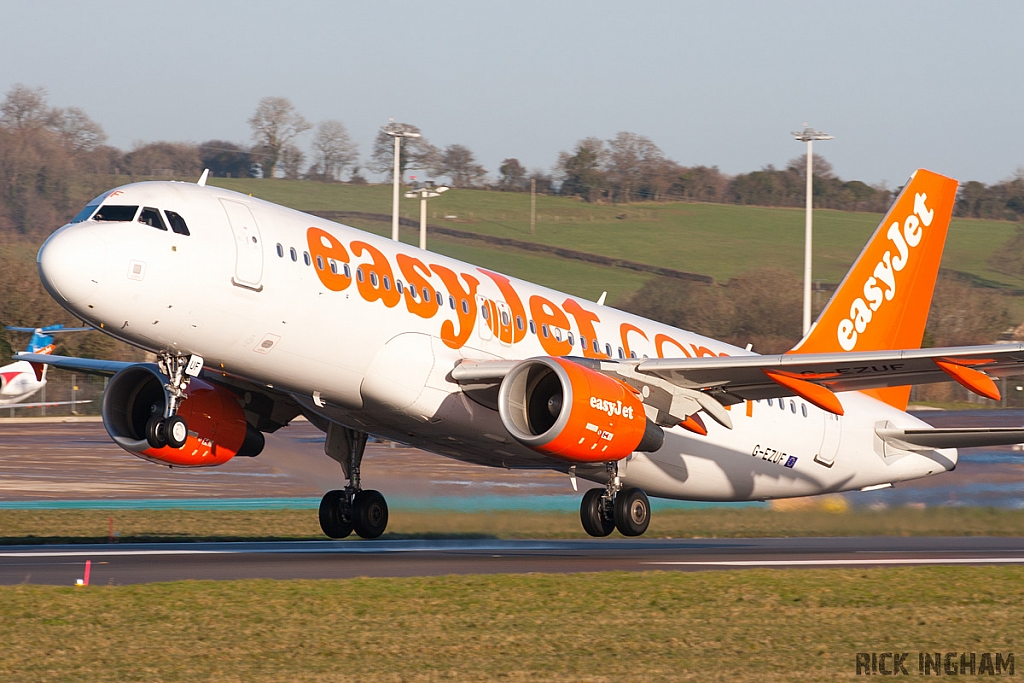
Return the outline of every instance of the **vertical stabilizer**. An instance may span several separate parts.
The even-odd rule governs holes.
[[[914,173],[816,322],[805,337],[790,353],[823,353],[920,348],[957,191],[957,181],[920,168]],[[906,409],[911,387],[893,387],[865,392],[901,409]]]

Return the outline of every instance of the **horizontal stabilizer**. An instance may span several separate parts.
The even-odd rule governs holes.
[[[13,358],[36,364],[50,365],[64,370],[75,371],[104,376],[113,376],[122,369],[133,364],[128,362],[70,357],[41,354],[19,353]]]
[[[909,429],[886,428],[876,429],[876,433],[884,442],[902,450],[916,451],[949,448],[988,447],[1024,443],[1024,428],[958,428],[936,429]]]

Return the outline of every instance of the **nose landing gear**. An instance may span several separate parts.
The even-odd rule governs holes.
[[[203,365],[203,358],[197,355],[185,356],[164,352],[158,356],[158,368],[169,380],[163,385],[166,391],[167,399],[163,414],[159,414],[159,406],[153,405],[153,414],[148,421],[146,427],[146,439],[152,448],[159,449],[167,446],[178,449],[184,446],[188,437],[188,428],[185,419],[176,413],[186,397],[186,390],[191,378],[199,375]]]
[[[360,466],[367,439],[367,433],[350,429],[332,422],[328,429],[324,452],[341,464],[349,484],[342,490],[332,490],[323,496],[319,510],[319,519],[322,530],[328,537],[336,539],[346,538],[353,532],[365,539],[375,539],[382,535],[388,523],[388,508],[384,496],[378,491],[360,489]]]

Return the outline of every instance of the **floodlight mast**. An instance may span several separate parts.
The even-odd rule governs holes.
[[[437,186],[431,181],[426,181],[423,185],[406,192],[404,196],[409,199],[420,198],[420,219],[419,248],[426,251],[426,219],[427,213],[426,209],[427,199],[437,197],[451,188],[444,186]]]
[[[792,133],[797,141],[807,142],[806,197],[805,232],[804,294],[803,301],[803,318],[802,322],[803,336],[807,335],[811,325],[812,257],[812,204],[813,156],[812,144],[814,140],[831,140],[834,136],[809,128],[807,122],[804,122],[802,131]]]
[[[400,171],[400,147],[402,138],[418,138],[422,136],[403,124],[394,123],[393,118],[389,118],[389,123],[383,129],[386,134],[394,139],[394,161],[393,184],[393,205],[392,228],[392,240],[399,241],[399,213]]]

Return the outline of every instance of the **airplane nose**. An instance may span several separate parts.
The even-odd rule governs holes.
[[[105,260],[106,249],[102,236],[90,226],[72,225],[57,231],[44,242],[37,255],[37,264],[41,280],[45,288],[58,302],[74,305],[83,301],[92,295],[98,287]]]

